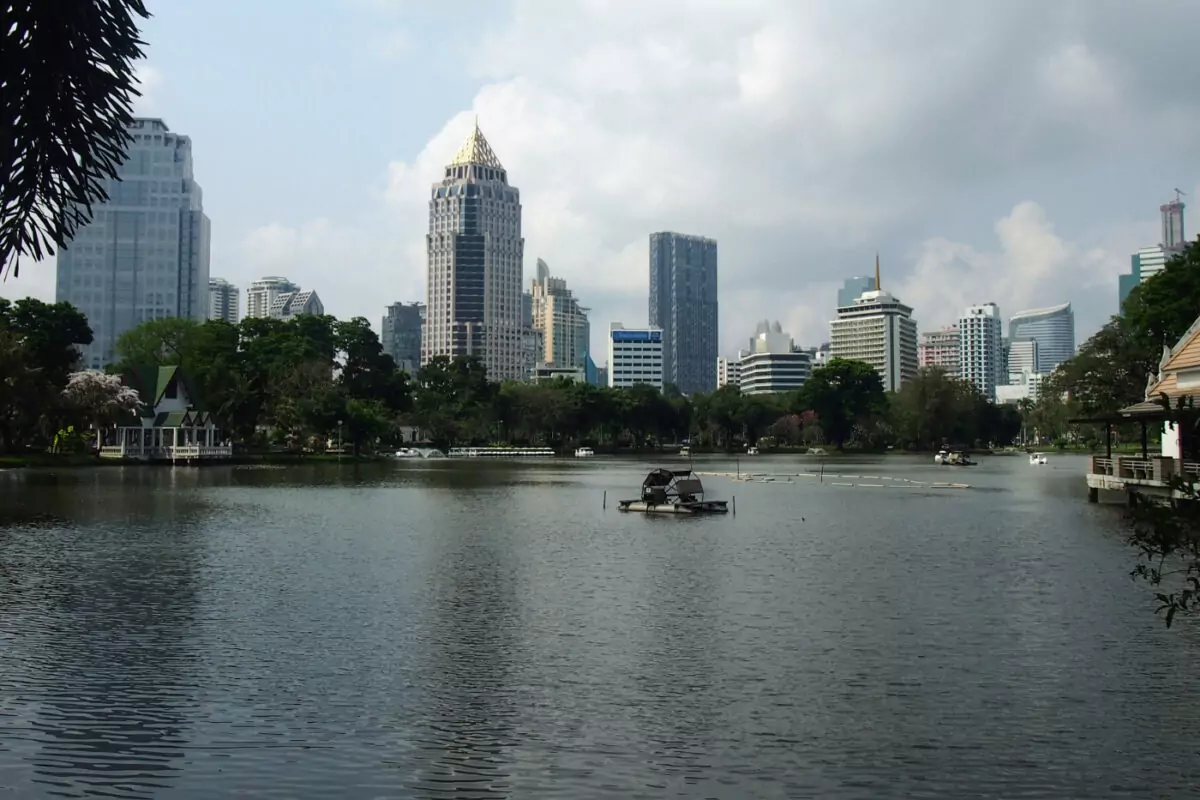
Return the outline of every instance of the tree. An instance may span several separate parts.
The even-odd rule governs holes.
[[[60,392],[66,385],[69,374],[77,367],[80,356],[77,347],[92,342],[92,333],[84,316],[71,305],[64,303],[48,304],[29,298],[12,303],[0,297],[0,381],[0,449],[17,450],[40,441],[48,442],[53,421],[62,408]]]
[[[141,401],[138,391],[124,384],[119,376],[93,370],[71,373],[62,394],[70,407],[99,430],[121,414],[136,411]]]
[[[38,1],[0,4],[0,27],[3,37],[4,77],[1,93],[4,134],[0,143],[0,278],[11,268],[17,275],[16,258],[24,254],[40,260],[68,242],[80,225],[90,221],[92,204],[108,199],[102,181],[114,177],[125,158],[129,137],[126,131],[133,118],[131,102],[137,93],[133,65],[142,55],[137,19],[149,18],[142,0],[74,0],[70,2]]]
[[[159,319],[149,320],[121,334],[115,344],[115,351],[121,362],[120,367],[124,368],[186,364],[190,361],[191,350],[196,344],[204,325],[190,318],[176,317],[166,317]]]
[[[794,402],[799,406],[798,411],[813,410],[820,419],[823,433],[840,450],[850,438],[856,425],[863,426],[888,408],[882,380],[873,366],[864,362],[835,358],[826,365],[815,369],[799,391]]]

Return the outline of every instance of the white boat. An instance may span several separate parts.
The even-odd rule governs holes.
[[[596,455],[593,449],[588,447],[581,447],[576,449],[574,454],[576,458],[592,457]]]
[[[394,458],[401,459],[417,459],[440,458],[445,456],[440,450],[434,448],[414,448],[402,447],[394,453]]]
[[[944,463],[947,459],[949,454],[947,450],[941,449],[934,457],[934,464],[940,464]]]
[[[759,451],[757,447],[748,447],[745,455],[751,456],[758,455]]]
[[[1037,452],[1030,454],[1028,462],[1032,465],[1045,465],[1048,463],[1048,459],[1045,453]]]
[[[679,451],[679,455],[682,457],[690,457],[690,446],[682,446]]]
[[[828,455],[824,449],[820,447],[811,447],[807,450],[806,455],[813,456],[824,456]]]

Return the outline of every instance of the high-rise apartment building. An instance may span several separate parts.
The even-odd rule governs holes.
[[[1006,382],[1006,376],[1001,374],[1003,357],[1002,338],[1003,323],[998,306],[992,302],[968,307],[960,317],[958,322],[960,367],[959,376],[975,385],[988,400],[996,400],[996,386]]]
[[[960,346],[959,329],[957,325],[944,326],[939,330],[922,333],[918,347],[918,366],[922,368],[929,367],[938,367],[951,376],[958,376],[960,368]]]
[[[624,388],[639,384],[650,385],[661,390],[664,382],[663,365],[664,359],[663,342],[664,336],[661,330],[653,326],[642,328],[627,328],[619,322],[610,323],[608,342],[608,386]]]
[[[1037,340],[1037,372],[1048,376],[1060,364],[1073,356],[1075,352],[1075,321],[1070,302],[1056,306],[1023,311],[1010,317],[1009,338],[1012,342],[1027,338]],[[1013,371],[1010,363],[1009,372]]]
[[[670,232],[659,232],[650,235],[649,324],[662,330],[664,381],[673,384],[685,395],[713,391],[716,387],[716,376],[713,367],[718,354],[718,243],[713,239]]]
[[[740,359],[732,359],[725,357],[718,357],[717,362],[717,388],[719,389],[727,385],[738,386],[740,382]]]
[[[864,293],[877,289],[874,278],[867,276],[857,276],[846,279],[837,294],[837,306],[840,307],[852,305],[854,301]]]
[[[540,257],[537,261],[537,277],[533,280],[530,291],[532,328],[542,331],[542,353],[539,361],[559,367],[583,367],[589,350],[590,326],[586,309],[580,306],[563,279],[551,277],[546,263]]]
[[[483,362],[489,378],[496,381],[527,379],[524,348],[526,340],[522,323],[522,274],[524,241],[521,234],[521,208],[519,191],[508,183],[506,171],[476,123],[459,150],[445,168],[443,179],[431,187],[428,243],[427,305],[423,363],[436,356],[476,356]]]
[[[425,320],[425,304],[416,302],[408,303],[397,302],[387,306],[381,325],[381,343],[383,352],[391,356],[399,368],[414,375],[418,370],[421,362],[422,333]]]
[[[898,390],[902,383],[915,377],[918,369],[918,341],[916,323],[911,317],[912,309],[881,288],[864,293],[850,305],[837,308],[837,319],[830,322],[830,348],[829,357],[863,361],[872,365],[880,375],[886,391]],[[877,258],[875,286],[879,286],[879,267]]]
[[[277,276],[268,276],[252,282],[247,293],[247,299],[246,318],[259,318],[270,317],[277,297],[282,294],[300,292],[300,287],[286,278]]]
[[[127,131],[131,139],[117,178],[101,181],[110,199],[94,205],[91,223],[81,226],[71,241],[58,250],[56,300],[70,302],[86,315],[93,332],[94,342],[82,349],[83,365],[97,370],[115,361],[114,344],[120,335],[147,320],[176,316],[202,321],[209,315],[209,261],[210,223],[203,210],[202,192],[193,175],[192,143],[189,137],[171,132],[162,119],[135,117]]]
[[[240,310],[239,305],[240,292],[238,288],[224,279],[218,278],[210,278],[208,287],[209,293],[209,305],[208,320],[222,320],[231,324],[236,325],[239,321]]]

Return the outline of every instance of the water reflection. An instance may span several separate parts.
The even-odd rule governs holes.
[[[202,556],[191,533],[200,508],[184,494],[154,488],[161,476],[137,470],[121,478],[136,490],[111,492],[111,476],[85,472],[55,477],[37,476],[23,485],[20,500],[7,504],[0,530],[0,561],[6,565],[0,589],[0,638],[6,643],[0,666],[0,705],[8,719],[0,744],[24,756],[21,766],[3,758],[0,785],[13,785],[18,774],[53,796],[151,797],[170,787],[185,740],[192,700],[192,654],[187,643],[196,603],[195,571]]]
[[[485,495],[465,498],[439,509],[434,561],[438,567],[430,598],[429,638],[430,660],[424,671],[428,690],[415,786],[424,797],[491,798],[511,796],[510,751],[517,743],[513,730],[521,704],[512,684],[521,618],[517,591],[521,570],[503,514],[503,501]],[[490,524],[482,529],[477,523],[486,518]]]

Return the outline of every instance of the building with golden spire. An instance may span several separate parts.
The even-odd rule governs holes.
[[[519,190],[508,183],[506,170],[482,132],[477,119],[462,145],[446,167],[442,180],[431,186],[430,221],[427,239],[427,298],[422,364],[437,356],[476,356],[482,361],[491,380],[526,379],[523,351],[522,276],[524,242],[521,231],[521,208]]]
[[[874,284],[875,288],[863,292],[849,304],[839,304],[836,319],[830,322],[830,357],[861,361],[871,364],[879,373],[886,391],[898,390],[902,383],[915,377],[918,369],[918,339],[916,322],[912,318],[912,309],[890,294],[880,289],[880,261],[877,253]]]

